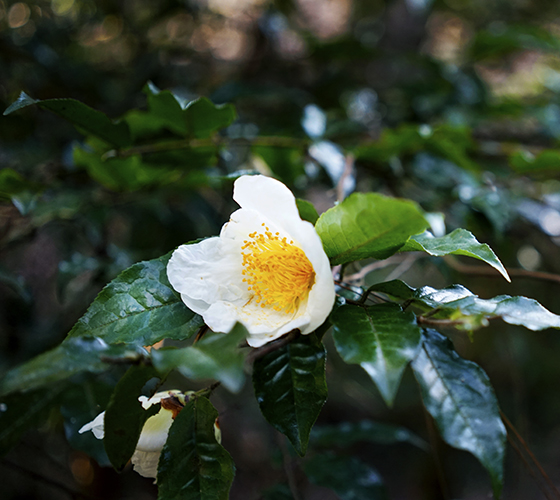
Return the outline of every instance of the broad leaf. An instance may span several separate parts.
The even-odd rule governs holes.
[[[142,345],[151,345],[165,338],[182,340],[188,338],[203,325],[202,318],[188,309],[181,300],[180,295],[172,289],[167,278],[166,267],[171,254],[167,254],[159,258],[138,263],[125,270],[102,290],[85,314],[70,331],[69,337],[92,335],[99,337],[108,343],[122,343]]]
[[[520,296],[513,297],[505,295],[501,295],[490,299],[482,299],[477,296],[461,285],[455,285],[442,289],[436,289],[427,286],[417,289],[412,288],[401,281],[396,280],[390,282],[380,283],[372,286],[367,290],[385,293],[396,298],[411,302],[424,311],[429,312],[429,320],[449,319],[456,322],[456,327],[471,330],[487,325],[489,319],[497,317],[510,324],[520,325],[534,331],[550,328],[560,328],[560,316],[550,312],[535,300]]]
[[[111,346],[99,338],[81,337],[68,339],[57,347],[36,357],[24,364],[9,371],[0,382],[0,396],[15,392],[24,392],[48,386],[82,372],[100,373],[107,370],[111,367],[110,361],[117,360],[122,362],[135,361],[148,354],[143,348],[135,346]]]
[[[228,334],[216,333],[207,333],[202,340],[191,346],[179,349],[161,349],[152,351],[152,359],[156,368],[161,371],[176,369],[184,376],[195,380],[208,378],[218,380],[228,389],[233,392],[237,392],[242,388],[244,381],[244,363],[246,351],[239,349],[239,345],[246,337],[247,332],[243,326],[239,324]]]
[[[502,489],[503,479],[503,466],[506,438],[506,431],[500,417],[497,400],[487,375],[477,364],[463,359],[455,352],[451,343],[447,338],[432,330],[427,330],[424,335],[423,347],[418,356],[412,363],[413,372],[420,386],[423,402],[428,412],[432,415],[443,438],[448,444],[456,448],[468,451],[474,455],[487,470],[490,475],[495,497],[499,497]]]
[[[0,402],[0,456],[7,452],[20,441],[21,436],[30,428],[41,424],[48,416],[51,410],[60,404],[60,400],[65,389],[65,384],[56,384],[43,389],[27,393],[25,395],[17,394],[13,394],[3,398]]]
[[[310,481],[317,485],[329,488],[335,491],[340,500],[387,500],[388,496],[382,479],[377,471],[357,458],[344,456],[317,455],[304,463],[304,469]]]
[[[5,110],[4,115],[7,115],[15,111],[31,105],[37,105],[42,108],[50,111],[69,121],[82,130],[97,137],[114,146],[119,147],[124,147],[129,146],[131,142],[130,135],[127,124],[123,122],[116,123],[109,119],[106,115],[99,111],[93,109],[81,102],[73,99],[59,99],[37,100],[33,99],[22,92],[17,100],[9,107]]]
[[[253,381],[255,392],[262,414],[275,428],[287,436],[298,453],[303,456],[306,452],[310,431],[319,414],[327,398],[327,389],[325,377],[325,362],[326,356],[324,347],[314,334],[301,337],[287,345],[270,353],[255,361],[253,369]]]
[[[207,398],[199,397],[188,402],[178,415],[170,429],[168,438],[160,457],[158,469],[158,500],[227,500],[234,475],[234,466],[230,454],[216,441],[214,425],[219,414]]]
[[[506,280],[511,281],[505,268],[488,245],[479,243],[475,237],[468,231],[464,229],[457,229],[449,234],[442,237],[434,237],[431,233],[427,232],[417,235],[411,237],[401,251],[423,251],[433,256],[460,255],[472,257],[483,261],[493,267],[504,276]]]
[[[133,454],[145,421],[151,416],[156,414],[160,410],[160,405],[156,404],[145,410],[138,398],[142,393],[143,386],[151,379],[158,376],[156,370],[149,366],[138,365],[131,367],[118,383],[114,390],[106,410],[104,418],[104,444],[107,455],[111,463],[116,470],[121,471],[126,465]]]
[[[345,362],[360,365],[373,379],[386,403],[391,406],[398,389],[404,368],[415,357],[420,345],[421,337],[421,330],[416,324],[414,314],[403,311],[398,305],[390,304],[384,304],[367,307],[352,305],[345,305],[339,308],[332,314],[331,319],[334,326],[333,336],[337,350]]]
[[[321,426],[316,426],[312,429],[311,434],[310,441],[313,447],[324,447],[328,448],[337,447],[346,447],[351,446],[357,443],[392,444],[406,442],[426,451],[428,450],[428,446],[426,442],[411,431],[404,427],[391,424],[367,420],[363,420],[358,422],[344,422],[337,425]]]
[[[385,259],[399,250],[412,235],[422,232],[429,226],[420,209],[416,204],[410,201],[386,197],[380,194],[368,193],[355,193],[336,206],[323,213],[319,218],[316,224],[317,231],[323,242],[324,247],[332,265],[341,264],[367,258]]]

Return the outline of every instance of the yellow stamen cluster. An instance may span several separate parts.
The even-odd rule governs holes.
[[[241,273],[246,277],[242,280],[247,283],[249,290],[255,295],[253,297],[262,308],[269,306],[278,311],[283,311],[289,314],[297,310],[302,299],[306,297],[315,282],[315,273],[311,264],[303,251],[291,241],[284,237],[280,239],[279,232],[274,234],[263,224],[265,233],[254,232],[248,235],[250,239],[245,241],[242,247],[243,263],[244,269]]]

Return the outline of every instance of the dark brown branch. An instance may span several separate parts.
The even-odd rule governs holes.
[[[252,363],[257,359],[259,359],[274,351],[279,349],[287,345],[298,338],[300,335],[300,331],[296,329],[290,332],[284,336],[259,348],[253,350],[247,355],[246,359],[248,363]]]

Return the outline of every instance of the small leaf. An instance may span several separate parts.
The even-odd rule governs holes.
[[[314,206],[311,202],[301,199],[297,198],[296,203],[299,213],[300,217],[304,220],[315,224],[319,216]]]
[[[428,444],[422,439],[408,429],[404,427],[391,424],[367,420],[363,420],[358,422],[344,422],[337,425],[330,425],[316,426],[312,429],[311,434],[310,441],[313,447],[324,447],[328,448],[337,447],[347,447],[359,443],[392,444],[404,442],[411,444],[425,451],[429,449]]]
[[[420,346],[421,338],[421,330],[416,324],[414,314],[404,311],[396,304],[384,304],[367,307],[348,305],[341,306],[332,314],[331,319],[334,326],[333,336],[337,350],[345,362],[360,365],[374,381],[387,405],[392,405],[398,389],[404,368],[416,355]]]
[[[203,325],[202,318],[188,309],[181,300],[180,296],[171,286],[167,278],[166,268],[170,253],[159,258],[138,263],[125,270],[102,290],[85,314],[70,331],[69,337],[77,337],[87,335],[93,335],[103,339],[106,343],[121,343],[143,345],[152,345],[165,337],[180,340],[187,339]]]
[[[11,105],[3,114],[6,115],[30,105],[36,104],[40,107],[50,111],[69,121],[82,130],[99,138],[112,145],[119,147],[125,147],[131,144],[130,134],[126,123],[122,122],[116,123],[109,119],[106,115],[99,111],[93,109],[81,102],[73,99],[59,99],[37,100],[31,98],[22,92],[18,100]]]
[[[423,401],[426,408],[434,419],[443,439],[450,445],[456,448],[468,451],[476,457],[490,474],[495,498],[499,497],[502,489],[503,479],[503,464],[505,452],[506,430],[500,418],[497,400],[487,375],[477,364],[463,359],[455,352],[451,343],[447,338],[432,330],[427,330],[424,335],[424,341],[422,349],[412,364],[414,374],[420,386]]]
[[[411,237],[401,251],[423,251],[433,256],[460,255],[472,257],[484,261],[501,273],[507,281],[511,281],[505,268],[488,245],[479,243],[475,237],[468,231],[464,229],[457,229],[449,234],[441,237],[434,237],[431,233],[427,232],[417,235]]]
[[[316,224],[317,231],[323,242],[324,247],[332,265],[341,264],[367,258],[384,259],[397,252],[407,241],[411,236],[425,230],[429,225],[418,206],[411,201],[392,198],[373,193],[356,193],[346,198],[343,202],[327,211],[320,216]]]
[[[68,339],[57,347],[32,359],[26,363],[9,371],[0,382],[0,395],[5,395],[14,392],[25,392],[51,385],[66,379],[78,373],[84,372],[99,373],[107,370],[111,365],[106,362],[108,358],[134,362],[148,353],[140,347],[122,345],[118,346],[111,346],[99,338],[82,337]]]
[[[3,397],[0,403],[0,456],[7,452],[20,441],[21,436],[30,428],[41,424],[48,416],[51,410],[59,405],[61,397],[65,389],[65,384],[56,384],[40,390],[29,392],[24,395],[18,394],[13,394],[7,397]]]
[[[190,135],[199,138],[204,138],[208,137],[214,132],[227,127],[235,120],[236,116],[235,107],[231,104],[216,105],[204,96],[188,103],[185,108],[185,112]]]
[[[158,500],[227,500],[234,475],[234,466],[230,454],[216,441],[214,426],[218,413],[207,398],[199,397],[188,402],[175,419],[160,457],[158,469]]]
[[[153,367],[139,365],[131,367],[118,383],[114,390],[106,410],[104,418],[104,445],[110,462],[117,471],[122,471],[133,454],[144,424],[149,417],[155,415],[160,409],[160,405],[156,404],[145,410],[138,398],[142,393],[143,386],[151,379],[159,375]]]
[[[217,333],[205,335],[202,340],[191,346],[179,349],[161,349],[152,351],[152,359],[155,367],[160,371],[168,371],[176,368],[184,376],[195,380],[208,378],[218,380],[230,391],[237,392],[242,388],[244,381],[244,369],[245,352],[239,348],[240,343],[246,338],[247,333],[245,328],[238,323],[235,328],[228,334]]]
[[[310,481],[317,485],[329,488],[336,492],[340,500],[387,500],[388,496],[382,478],[376,470],[355,457],[329,455],[317,455],[305,462],[304,469]]]
[[[287,345],[270,353],[255,361],[253,369],[253,381],[255,392],[262,414],[276,429],[288,437],[296,450],[301,456],[305,455],[311,429],[319,414],[327,398],[327,389],[325,377],[325,362],[326,356],[324,346],[313,333],[299,338]]]
[[[15,195],[24,191],[29,191],[34,192],[40,190],[39,186],[25,179],[17,172],[10,168],[3,168],[0,172],[0,197],[10,198]]]

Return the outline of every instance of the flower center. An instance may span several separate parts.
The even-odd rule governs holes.
[[[263,307],[270,306],[275,310],[291,313],[297,310],[302,299],[306,297],[315,282],[315,273],[311,264],[303,251],[286,238],[280,238],[278,232],[273,235],[263,222],[265,231],[262,235],[256,231],[248,235],[250,239],[244,241],[242,248],[243,262],[244,269],[241,273],[246,277],[242,280],[247,283],[249,290],[253,292],[256,302]]]

